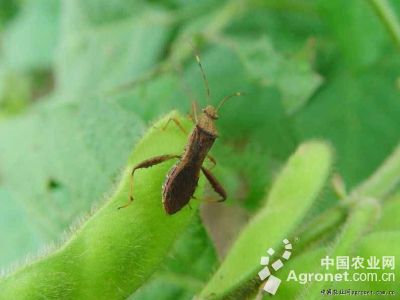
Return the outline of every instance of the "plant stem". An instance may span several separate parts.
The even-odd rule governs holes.
[[[315,243],[319,243],[322,239],[323,240],[330,235],[335,231],[343,224],[346,219],[347,211],[345,206],[338,204],[321,213],[316,216],[302,227],[300,229],[297,233],[294,234],[295,237],[299,236],[301,240],[299,247],[296,248],[299,253],[304,251]]]
[[[396,15],[390,6],[390,5],[387,0],[369,0],[369,2],[372,7],[383,23],[388,31],[396,45],[396,46],[400,48],[400,27],[399,22]]]
[[[400,183],[400,144],[394,151],[384,162],[377,171],[373,173],[370,177],[357,187],[352,194],[371,197],[375,198],[380,199],[387,197],[389,193],[393,191]]]

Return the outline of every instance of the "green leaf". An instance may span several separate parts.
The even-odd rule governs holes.
[[[395,84],[399,74],[400,61],[398,56],[390,55],[384,60],[367,68],[362,72],[356,74],[344,68],[327,79],[326,83],[315,96],[309,106],[294,116],[296,134],[301,139],[307,139],[321,137],[327,138],[333,145],[338,154],[338,171],[343,177],[348,187],[352,187],[373,172],[379,165],[393,150],[398,142],[400,103],[398,99],[399,92]]]
[[[17,1],[11,0],[5,0],[0,3],[0,30],[3,30],[3,27],[14,17],[18,10],[18,3],[15,2]]]
[[[8,69],[0,64],[0,119],[9,115],[14,114],[23,110],[26,106],[30,99],[30,95],[32,86],[30,79],[28,76],[13,72]]]
[[[284,108],[288,114],[292,114],[303,107],[322,82],[321,76],[314,72],[312,68],[310,59],[313,55],[314,50],[311,44],[305,47],[304,51],[293,55],[284,55],[278,52],[268,38],[264,36],[255,41],[239,39],[240,40],[234,40],[237,51],[249,75],[263,85],[270,86],[276,86],[280,92]]]
[[[1,186],[5,193],[0,196],[1,202],[14,201],[21,215],[26,215],[29,231],[14,231],[28,242],[32,239],[47,243],[58,237],[78,215],[90,209],[113,185],[133,146],[137,141],[144,128],[142,121],[133,113],[125,110],[114,103],[100,99],[92,99],[81,103],[61,104],[47,104],[21,117],[2,122],[0,126],[0,139],[8,142],[0,144],[0,160]],[[12,251],[17,245],[3,243],[0,253]],[[4,240],[9,239],[8,235],[13,235],[4,223],[1,229]],[[19,245],[17,252],[20,256],[28,254],[28,249]],[[7,218],[7,211],[0,210],[1,219]],[[29,251],[37,251],[36,246]]]
[[[55,49],[59,35],[59,1],[47,0],[37,0],[27,2],[19,14],[8,25],[2,38],[3,61],[6,67],[15,71],[24,71],[41,70],[50,68],[53,62],[55,55]]]
[[[287,238],[300,222],[320,192],[329,174],[332,158],[331,149],[324,143],[315,141],[301,145],[291,157],[270,191],[267,203],[243,230],[218,270],[201,292],[200,297],[214,299],[219,299],[239,288],[254,276],[259,266],[259,260],[268,248],[278,246],[283,239]]]
[[[72,233],[71,238],[57,250],[22,268],[0,281],[0,297],[11,299],[67,298],[84,299],[124,299],[139,287],[158,267],[167,254],[173,243],[185,230],[196,209],[185,207],[177,214],[167,215],[161,202],[161,187],[167,171],[172,166],[173,161],[137,173],[134,193],[135,201],[125,209],[120,210],[116,209],[128,201],[130,177],[132,166],[155,155],[179,153],[185,143],[185,138],[178,129],[172,128],[166,131],[159,130],[171,115],[169,115],[156,124],[139,143],[130,157],[121,181],[113,194],[79,229]],[[183,120],[185,127],[189,124]],[[195,202],[193,208],[198,206]]]
[[[317,1],[317,7],[325,23],[332,34],[347,64],[352,67],[356,67],[365,66],[375,62],[384,52],[385,48],[388,43],[388,39],[383,27],[379,20],[369,5],[368,1],[358,0],[350,1],[340,0],[334,1]]]
[[[356,189],[356,194],[366,196],[377,199],[382,200],[388,197],[392,193],[396,191],[396,187],[400,184],[400,178],[398,175],[400,171],[400,144],[394,150],[384,161],[375,172]]]
[[[119,86],[133,81],[156,64],[162,53],[169,31],[168,23],[169,17],[164,10],[152,8],[139,10],[134,14],[121,20],[106,16],[108,13],[113,14],[113,10],[126,14],[124,8],[126,4],[122,1],[101,1],[102,5],[109,7],[108,11],[90,9],[93,3],[87,3],[85,9],[81,11],[81,1],[67,1],[61,20],[65,20],[59,53],[57,57],[56,71],[58,92],[66,97],[79,94],[92,94],[98,92],[109,92]],[[98,22],[101,17],[96,15],[101,12],[106,17]],[[102,7],[97,4],[97,8]]]
[[[16,261],[34,249],[40,248],[42,242],[33,228],[32,228],[29,214],[21,206],[4,188],[0,187],[0,229],[0,238],[2,246],[0,250],[0,264],[4,270],[3,266],[8,266],[12,261]]]

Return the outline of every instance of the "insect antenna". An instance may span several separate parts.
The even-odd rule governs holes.
[[[236,92],[234,93],[224,97],[219,104],[216,109],[216,112],[220,111],[219,110],[224,104],[227,100],[233,97],[246,95],[242,92]]]
[[[202,76],[206,91],[209,104],[211,101],[211,95],[208,81],[200,59],[200,57],[198,53],[194,47],[193,49],[195,53],[195,56],[196,60],[201,72]]]

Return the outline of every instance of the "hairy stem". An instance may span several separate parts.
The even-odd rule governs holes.
[[[381,20],[388,31],[393,40],[396,45],[396,46],[400,48],[400,27],[399,22],[396,15],[390,6],[390,5],[387,0],[369,0],[370,5],[372,6],[374,10]]]

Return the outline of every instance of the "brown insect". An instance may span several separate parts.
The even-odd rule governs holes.
[[[201,170],[214,190],[222,198],[217,201],[222,202],[227,198],[227,194],[222,186],[214,176],[211,171],[203,166],[204,161],[207,157],[215,167],[216,161],[208,154],[218,135],[215,122],[218,118],[218,111],[227,100],[234,96],[240,96],[243,94],[238,92],[223,98],[219,105],[215,109],[211,104],[202,110],[202,114],[198,117],[195,102],[192,103],[192,107],[195,125],[189,137],[188,142],[182,155],[163,155],[154,157],[146,160],[134,166],[131,173],[129,201],[126,205],[119,207],[119,209],[128,206],[133,200],[133,184],[134,174],[136,170],[153,166],[172,159],[179,159],[179,161],[169,172],[162,188],[162,200],[165,210],[169,214],[174,214],[184,207],[194,196],[193,195],[198,184],[200,173]],[[210,90],[199,56],[196,54],[196,59],[201,71],[209,100],[210,98]],[[169,119],[164,128],[172,121],[186,134],[188,134],[176,118]]]

